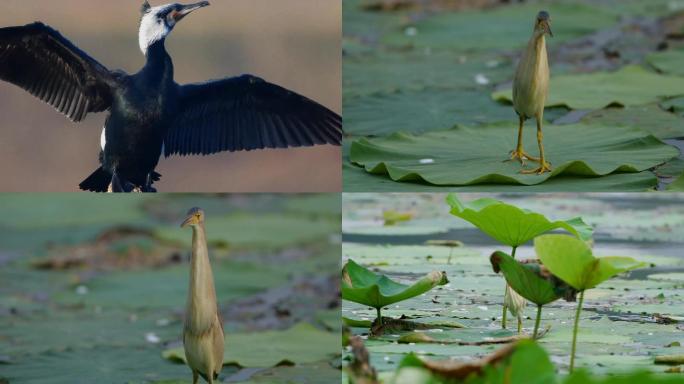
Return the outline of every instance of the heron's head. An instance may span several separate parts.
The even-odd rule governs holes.
[[[186,16],[196,10],[210,5],[209,1],[202,1],[197,3],[184,5],[176,3],[152,7],[147,0],[145,0],[141,9],[141,18],[139,34],[139,42],[141,51],[146,54],[149,47],[156,42],[162,40],[168,36],[178,22]]]
[[[181,225],[181,229],[188,226],[194,227],[200,225],[204,223],[204,211],[199,208],[193,208],[188,211],[187,216]]]
[[[542,36],[548,33],[552,38],[553,35],[550,24],[551,24],[551,20],[550,16],[548,12],[542,10],[538,13],[535,24],[535,31]]]

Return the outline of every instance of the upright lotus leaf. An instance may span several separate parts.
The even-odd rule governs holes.
[[[400,301],[415,297],[424,293],[439,285],[444,285],[449,282],[446,276],[445,272],[433,271],[410,286],[393,281],[386,276],[377,274],[359,265],[350,259],[343,268],[342,273],[342,295],[343,299],[375,308],[378,313],[378,320],[381,321],[381,308]]]
[[[552,274],[557,276],[580,292],[574,322],[570,366],[570,373],[574,369],[577,335],[581,311],[584,298],[584,291],[594,287],[604,281],[620,273],[647,266],[648,264],[640,262],[628,257],[608,257],[598,258],[594,257],[588,244],[570,236],[553,234],[555,235],[546,235],[535,238],[535,250],[539,258]]]
[[[479,229],[501,243],[513,247],[517,247],[531,240],[537,236],[555,229],[563,229],[584,241],[591,239],[593,228],[584,222],[579,217],[564,221],[550,221],[543,215],[516,207],[491,198],[482,198],[466,204],[462,203],[455,194],[450,194],[447,198],[447,202],[451,207],[451,214],[471,223]]]
[[[576,289],[581,291],[592,288],[618,274],[647,266],[649,264],[641,262],[629,257],[609,257],[597,258],[593,256],[591,249],[587,243],[570,236],[558,234],[551,234],[535,238],[534,244],[537,255],[549,271]]]
[[[513,258],[517,247],[531,240],[537,236],[555,229],[563,229],[585,241],[591,239],[593,228],[589,225],[583,222],[581,218],[576,218],[566,221],[550,221],[543,215],[516,207],[491,198],[482,198],[466,204],[462,203],[454,193],[447,196],[447,202],[451,207],[452,214],[471,223],[496,240],[512,247]],[[507,318],[507,306],[504,301],[502,312],[502,328],[506,328]]]
[[[537,305],[537,313],[533,336],[536,339],[539,328],[542,306],[563,297],[574,299],[575,292],[563,282],[548,273],[544,273],[540,264],[536,263],[521,263],[517,261],[509,255],[503,252],[497,251],[491,255],[490,260],[493,268],[496,273],[501,272],[503,273],[509,286],[521,296]]]
[[[555,301],[561,297],[556,291],[554,286],[550,280],[541,276],[539,265],[531,264],[523,264],[517,261],[507,254],[503,252],[497,251],[491,255],[490,260],[496,274],[500,271],[504,274],[507,282],[511,287],[515,291],[526,299],[540,306]]]

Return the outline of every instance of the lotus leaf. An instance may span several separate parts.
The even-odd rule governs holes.
[[[327,220],[312,220],[307,217],[286,216],[281,214],[251,215],[239,214],[232,215],[215,217],[207,215],[207,241],[210,246],[225,246],[236,248],[280,249],[284,247],[298,245],[317,240],[339,230],[339,222]],[[189,241],[189,234],[177,225],[158,228],[155,232],[156,236],[163,240],[184,245]]]
[[[675,75],[684,76],[684,66],[681,65],[684,63],[684,50],[669,50],[650,54],[646,57],[646,61],[662,72]]]
[[[605,191],[642,192],[654,188],[657,184],[657,178],[653,173],[647,171],[638,173],[632,173],[612,174],[595,178],[588,178],[569,176],[561,176],[550,179],[543,183],[530,186],[520,186],[516,188],[527,192],[550,192],[559,191],[570,192]],[[384,175],[377,175],[366,172],[363,168],[355,166],[347,162],[343,166],[344,192],[441,192],[445,191],[445,187],[428,184],[395,182]],[[448,187],[448,191],[475,192],[502,192],[516,190],[513,186],[505,184],[481,184],[468,186]]]
[[[492,54],[482,55],[464,55],[457,52],[406,51],[398,52],[394,51],[376,50],[373,54],[344,56],[343,90],[345,103],[345,113],[351,101],[358,101],[360,96],[366,96],[374,94],[424,90],[428,88],[445,88],[467,90],[479,89],[487,90],[490,85],[504,82],[514,71],[511,61]],[[482,92],[486,95],[490,92]],[[420,101],[414,98],[414,102]]]
[[[628,107],[626,108],[610,108],[598,110],[590,113],[581,119],[581,122],[588,124],[595,124],[611,126],[616,125],[639,127],[662,139],[684,137],[684,119],[672,113],[663,110],[657,105],[652,105]]]
[[[445,131],[431,132],[418,136],[403,134],[395,134],[386,138],[367,139],[363,138],[353,142],[350,151],[350,160],[372,174],[388,175],[391,180],[398,181],[424,182],[436,185],[469,185],[489,183],[533,185],[542,183],[553,177],[564,175],[591,177],[602,176],[617,172],[640,172],[656,166],[678,156],[679,151],[640,129],[632,127],[615,127],[581,124],[557,126],[549,125],[544,128],[547,157],[553,165],[553,171],[542,175],[532,175],[520,174],[521,166],[514,162],[504,162],[509,152],[515,145],[515,129],[513,123],[482,126],[477,128],[459,127]],[[526,149],[536,148],[536,139],[533,134],[527,134],[525,143]]]
[[[660,103],[660,106],[664,109],[677,114],[684,117],[684,97],[678,97],[665,100]]]
[[[662,75],[650,72],[639,66],[627,66],[615,72],[602,72],[583,74],[562,75],[551,78],[549,95],[546,107],[565,106],[572,109],[599,109],[613,105],[630,106],[637,106],[657,102],[662,98],[684,95],[684,77]],[[504,89],[493,93],[493,99],[501,101],[512,102],[512,89]]]
[[[570,236],[557,234],[552,234],[536,237],[534,243],[536,254],[550,272],[580,291],[592,288],[618,274],[647,266],[649,265],[628,257],[607,257],[597,258],[593,256],[590,246],[585,242]]]
[[[575,218],[564,221],[550,221],[545,216],[516,207],[491,198],[481,198],[466,204],[462,203],[454,193],[447,196],[447,202],[451,208],[451,214],[469,222],[485,233],[499,242],[513,247],[517,247],[544,233],[557,229],[563,229],[583,240],[590,240],[593,230],[591,226],[583,222],[581,218]]]
[[[359,265],[352,260],[349,260],[342,270],[342,295],[343,299],[372,307],[378,310],[388,305],[414,297],[424,293],[439,285],[446,285],[448,282],[445,272],[433,271],[410,286],[393,281],[386,276],[377,274]]]
[[[673,192],[684,192],[684,173],[683,173],[677,177],[672,183],[668,185],[667,190]]]
[[[333,333],[322,331],[306,323],[300,323],[289,329],[282,331],[270,331],[250,333],[227,333],[226,349],[224,355],[224,365],[234,365],[247,368],[252,367],[272,367],[285,364],[300,364],[311,363],[326,360],[338,354],[340,338],[338,333]],[[162,354],[165,359],[186,363],[186,358],[182,347],[165,350]]]
[[[451,50],[463,52],[470,51],[501,50],[524,47],[530,37],[535,15],[540,9],[540,4],[522,4],[495,8],[489,11],[445,12],[422,20],[408,27],[385,36],[381,41],[387,45],[409,46],[424,48]],[[588,34],[617,22],[617,17],[606,10],[581,3],[546,3],[542,6],[552,15],[555,38],[550,42],[555,44]],[[583,20],[579,24],[574,21]]]
[[[492,255],[490,260],[496,272],[500,270],[504,275],[509,286],[526,299],[538,305],[544,305],[554,301],[562,297],[556,291],[554,285],[547,279],[541,276],[539,272],[539,265],[535,270],[533,265],[522,264],[514,259],[509,255],[502,252],[497,252]]]
[[[345,132],[350,135],[379,136],[387,135],[397,132],[419,133],[449,129],[457,123],[468,124],[490,123],[505,121],[517,121],[513,107],[494,102],[486,93],[468,90],[456,89],[426,89],[419,91],[399,91],[387,94],[375,94],[350,100],[345,99]]]

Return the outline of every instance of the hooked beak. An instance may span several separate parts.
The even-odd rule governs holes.
[[[548,21],[544,21],[543,23],[542,21],[542,27],[545,29],[543,30],[551,36],[549,37],[553,37],[554,36],[551,29],[550,24]]]
[[[180,10],[173,13],[173,17],[176,23],[177,22],[183,19],[183,18],[196,10],[210,5],[209,1],[202,1],[194,4],[183,5]]]

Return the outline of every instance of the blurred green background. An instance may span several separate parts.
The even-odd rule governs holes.
[[[341,41],[341,2],[333,0],[220,0],[179,24],[167,41],[167,48],[174,61],[177,82],[182,84],[251,73],[308,96],[341,114]],[[0,81],[0,171],[3,191],[74,191],[82,180],[97,168],[100,135],[105,114],[90,115],[83,123],[74,124],[23,90]],[[341,187],[340,148],[327,146],[305,149],[273,150],[199,157],[162,159],[157,170],[165,177],[157,185],[161,192],[326,192],[339,191]],[[4,0],[0,14],[0,26],[21,25],[39,20],[54,27],[79,47],[109,68],[135,72],[144,65],[144,58],[138,47],[138,25],[142,0],[99,1],[87,0],[65,0],[57,2],[38,0]],[[159,0],[150,2],[155,6],[162,4]]]
[[[146,196],[6,194],[0,196],[0,321],[0,383],[162,383],[191,382],[190,368],[163,358],[161,353],[181,346],[182,324],[188,286],[192,231],[178,228],[188,209],[197,205],[206,211],[206,227],[220,311],[223,316],[227,341],[226,364],[221,377],[222,382],[290,382],[316,383],[339,379],[339,323],[340,195],[166,195]]]

